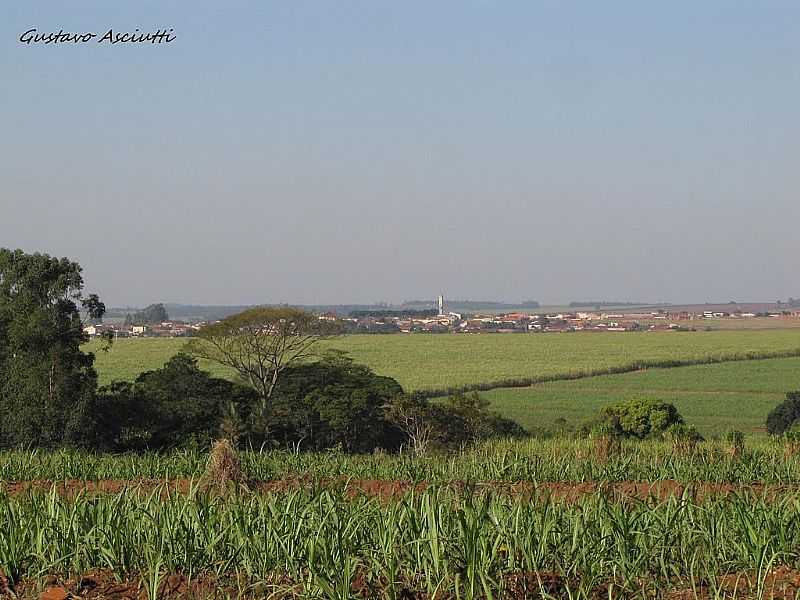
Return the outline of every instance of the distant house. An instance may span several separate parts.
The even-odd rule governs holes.
[[[477,333],[481,332],[484,328],[484,321],[479,319],[468,319],[460,324],[460,328],[462,332],[469,333]]]

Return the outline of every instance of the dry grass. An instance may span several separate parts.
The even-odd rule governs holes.
[[[743,447],[739,445],[734,444],[728,446],[726,450],[726,454],[732,459],[740,458],[743,454]]]
[[[673,441],[672,446],[674,454],[681,456],[692,456],[698,451],[698,441],[691,439],[677,439]]]
[[[201,488],[223,494],[235,490],[244,490],[248,489],[246,478],[242,470],[237,451],[228,439],[224,438],[213,442],[205,472],[201,479]]]
[[[796,440],[787,440],[784,450],[784,456],[788,459],[800,455],[800,441]]]
[[[597,460],[601,462],[605,462],[611,457],[619,452],[620,448],[619,440],[613,436],[607,435],[603,435],[594,439],[593,443],[594,449],[594,454]]]

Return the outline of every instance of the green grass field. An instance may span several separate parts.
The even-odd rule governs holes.
[[[665,369],[654,369],[638,372],[540,384],[527,388],[494,390],[483,394],[492,404],[494,409],[527,427],[550,427],[557,418],[565,418],[570,426],[579,425],[593,416],[605,405],[633,398],[650,398],[674,403],[688,423],[695,424],[704,435],[720,434],[735,427],[747,433],[762,432],[767,413],[784,398],[785,392],[800,389],[800,358],[780,359],[736,362]]]
[[[590,368],[615,366],[642,359],[694,358],[729,355],[737,352],[789,350],[800,347],[800,331],[780,330],[772,331],[742,331],[522,335],[435,335],[347,336],[325,343],[329,347],[344,349],[357,361],[370,365],[378,373],[393,376],[408,390],[495,381],[506,378],[570,373]],[[557,418],[565,418],[570,426],[577,426],[595,415],[603,405],[642,396],[674,403],[687,420],[707,435],[716,435],[734,427],[749,433],[759,433],[769,410],[781,401],[787,391],[800,388],[800,357],[736,362],[644,371],[538,384],[531,387],[499,389],[484,393],[496,410],[528,428],[550,427]],[[144,370],[158,368],[183,347],[183,339],[132,339],[117,341],[109,352],[97,352],[97,366],[103,384],[115,379],[131,379]],[[203,363],[203,367],[220,376],[231,375],[219,365]]]
[[[534,376],[575,373],[590,369],[618,366],[639,360],[697,359],[710,356],[726,356],[739,353],[793,350],[800,348],[800,330],[742,331],[680,332],[477,335],[360,335],[342,337],[325,343],[322,347],[334,347],[349,352],[354,360],[368,365],[378,373],[394,377],[408,390],[437,388]],[[158,368],[183,347],[184,341],[179,339],[126,339],[117,341],[108,353],[98,352],[96,363],[102,384],[115,379],[132,379],[142,371]],[[226,375],[225,370],[215,365],[203,364],[215,374]],[[89,344],[89,350],[97,350],[95,342]]]

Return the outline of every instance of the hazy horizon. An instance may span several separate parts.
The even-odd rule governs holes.
[[[786,303],[789,297],[774,300],[764,299],[689,301],[669,303],[659,302],[613,301],[598,299],[595,303],[601,306],[618,307],[626,306],[637,307],[673,306],[677,307],[706,305],[713,306],[736,305],[740,306],[749,305]],[[272,305],[276,303],[256,302],[249,302],[233,304],[211,304],[199,302],[178,302],[163,300],[154,300],[140,305],[126,304],[107,305],[108,310],[118,311],[122,310],[141,309],[154,304],[163,304],[166,308],[175,307],[192,308],[220,308],[249,307],[263,305]],[[291,306],[306,307],[368,306],[373,307],[386,306],[390,308],[420,304],[436,304],[436,298],[427,299],[421,298],[396,301],[361,301],[346,303],[319,303],[309,304],[297,302],[279,303]],[[526,302],[534,299],[516,301],[512,299],[468,298],[451,298],[445,297],[445,308],[450,304],[458,304],[466,302],[474,303],[499,304],[520,307]],[[567,308],[573,302],[585,303],[587,309],[591,308],[588,300],[574,299],[557,302],[539,303],[540,308]],[[584,306],[572,308],[580,310]]]
[[[291,303],[307,305],[393,303],[436,296],[515,302],[531,299],[548,306],[587,299],[685,303],[783,300],[800,294],[796,273],[800,139],[800,3],[677,2],[668,4],[448,1],[438,3],[354,1],[325,4],[314,2],[163,2],[58,4],[33,0],[4,5],[0,22],[3,134],[0,144],[0,246],[45,252],[81,262],[88,290],[99,293],[108,306],[139,305],[160,301],[208,305]],[[22,44],[19,35],[32,28],[42,31],[102,32],[174,28],[176,41],[161,45]]]

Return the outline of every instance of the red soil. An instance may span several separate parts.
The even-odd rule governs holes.
[[[101,570],[73,579],[61,579],[51,576],[39,581],[24,579],[12,590],[8,586],[0,589],[0,597],[17,598],[21,600],[148,600],[147,582],[136,577],[120,579],[111,571]],[[171,574],[162,578],[158,591],[158,597],[167,600],[190,598],[195,600],[216,598],[239,597],[246,599],[265,598],[286,599],[296,597],[299,588],[288,578],[276,577],[273,581],[247,582],[233,578],[218,579],[204,574],[190,579],[180,574]],[[499,597],[509,599],[542,598],[542,591],[550,598],[567,598],[567,587],[575,588],[576,581],[570,586],[567,580],[555,573],[512,572],[504,575],[504,593]],[[800,572],[783,566],[768,573],[763,583],[761,598],[775,600],[797,600],[800,596]],[[759,598],[757,582],[753,574],[739,573],[721,576],[718,581],[718,589],[724,597]],[[670,590],[659,590],[658,596],[668,600],[711,599],[714,595],[712,586],[701,582],[693,587],[677,581]],[[386,581],[369,581],[359,574],[352,583],[351,592],[356,598],[373,598],[382,596],[381,592],[386,589]],[[397,596],[408,600],[452,600],[449,596],[437,594],[435,598],[424,592],[415,590],[413,585],[403,585]],[[609,586],[599,586],[589,597],[599,599],[608,597]]]
[[[616,499],[664,499],[685,494],[696,500],[725,495],[746,493],[771,498],[787,493],[800,492],[800,485],[737,484],[704,482],[680,483],[672,479],[653,482],[624,481],[620,482],[541,482],[501,482],[493,481],[470,484],[458,481],[447,483],[446,487],[463,492],[471,490],[476,493],[496,493],[525,498],[543,496],[573,501],[590,494],[601,493]],[[188,479],[155,480],[143,479],[139,480],[110,480],[90,481],[74,480],[54,481],[48,480],[0,481],[0,490],[10,495],[18,495],[29,491],[48,492],[53,488],[61,496],[73,497],[81,493],[91,495],[119,493],[124,490],[135,490],[142,493],[150,493],[156,490],[188,493],[193,483]],[[315,481],[309,478],[289,478],[280,480],[251,482],[249,488],[257,493],[277,493],[322,487],[330,489],[340,489],[349,497],[364,495],[385,500],[396,499],[412,492],[421,492],[430,486],[425,482],[415,484],[401,480],[358,480],[330,479]]]

